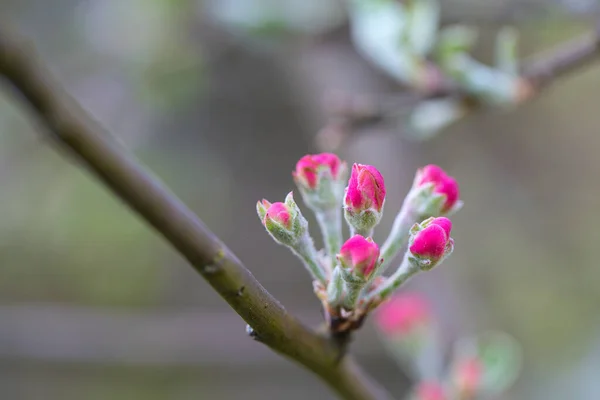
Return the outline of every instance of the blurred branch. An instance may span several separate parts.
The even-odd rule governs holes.
[[[38,117],[59,146],[73,154],[109,188],[169,241],[252,328],[252,336],[277,352],[293,359],[318,375],[343,398],[361,400],[385,399],[390,397],[366,376],[344,352],[338,342],[309,330],[285,310],[282,306],[253,276],[229,249],[210,231],[198,217],[112,137],[53,79],[27,41],[5,29],[0,29],[0,73]]]
[[[332,149],[340,145],[345,138],[354,131],[375,124],[384,122],[392,116],[408,112],[413,107],[426,100],[441,98],[452,98],[459,99],[465,109],[471,112],[486,106],[481,100],[464,90],[449,79],[445,79],[444,75],[434,63],[430,62],[425,67],[427,75],[435,78],[426,90],[416,90],[393,94],[381,95],[364,95],[338,94],[333,98],[326,101],[329,117],[328,122],[316,138],[320,147]],[[577,38],[525,63],[520,74],[520,89],[515,103],[519,104],[532,99],[560,79],[565,77],[600,59],[600,21],[593,32],[583,37]]]
[[[594,33],[588,37],[579,38],[563,45],[543,57],[538,58],[525,65],[522,76],[535,88],[537,92],[544,88],[558,79],[578,70],[591,62],[600,59],[600,22],[598,22]]]

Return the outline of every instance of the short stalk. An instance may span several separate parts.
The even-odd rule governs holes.
[[[378,298],[382,300],[387,298],[399,287],[420,270],[418,264],[411,262],[409,259],[410,252],[407,252],[401,264],[393,275],[392,275],[376,290],[368,294],[365,299],[367,303]]]
[[[360,229],[350,226],[350,230],[351,236],[358,235],[360,235],[366,238],[371,237],[372,237],[373,233],[373,229]]]
[[[381,253],[383,261],[375,271],[373,276],[377,276],[385,272],[385,271],[397,256],[405,244],[409,236],[409,230],[416,221],[416,217],[411,207],[406,202],[398,214],[393,224],[390,234],[383,245]]]
[[[325,272],[318,262],[317,253],[312,240],[309,235],[306,235],[297,245],[291,248],[294,253],[302,260],[305,266],[313,278],[314,279],[326,286],[327,280]]]
[[[315,214],[322,233],[323,239],[327,253],[331,261],[331,267],[333,270],[336,255],[339,251],[342,243],[342,209],[337,207],[321,210],[315,210]]]
[[[329,306],[334,307],[338,307],[343,300],[344,292],[344,280],[343,282],[341,267],[337,266],[332,270],[331,278],[328,284],[327,289],[327,302]]]
[[[354,309],[358,298],[364,286],[364,282],[354,282],[344,281],[345,295],[343,303],[345,309],[350,310]]]

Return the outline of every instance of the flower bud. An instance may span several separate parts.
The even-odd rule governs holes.
[[[380,253],[378,245],[370,238],[365,238],[360,235],[355,235],[344,243],[337,258],[344,269],[361,280],[365,280],[369,278],[377,265],[380,261],[379,257]]]
[[[338,208],[343,195],[344,185],[347,170],[346,163],[341,161],[335,154],[329,153],[322,153],[314,155],[306,155],[297,162],[295,171],[292,173],[294,180],[300,191],[306,204],[310,207],[317,210],[330,209]]]
[[[414,391],[414,393],[411,400],[447,400],[448,396],[446,395],[444,387],[440,383],[433,381],[426,381],[418,384]]]
[[[343,163],[335,154],[329,153],[322,153],[320,154],[303,156],[296,164],[296,169],[293,173],[293,177],[297,184],[306,190],[313,190],[317,188],[324,176],[329,177],[333,179],[337,179]]]
[[[462,205],[459,199],[459,188],[458,184],[454,178],[447,175],[443,169],[436,165],[428,165],[417,171],[413,187],[413,189],[423,191],[420,196],[419,206],[422,215],[431,216],[445,215],[459,209]]]
[[[413,261],[418,263],[420,268],[424,270],[429,270],[438,264],[452,252],[454,243],[450,236],[452,225],[451,221],[443,216],[436,218],[430,218],[424,221],[420,224],[415,224],[411,229],[411,235],[409,245],[409,254],[413,257]]]
[[[359,232],[367,232],[374,228],[381,218],[385,199],[386,191],[383,177],[375,167],[367,165],[354,164],[346,190],[344,202],[346,219],[351,226]]]
[[[281,202],[271,203],[264,199],[257,203],[257,212],[261,221],[266,229],[276,242],[289,246],[294,246],[302,239],[306,232],[307,228],[307,222],[301,213],[293,198],[293,194],[291,191],[287,196],[284,203]]]
[[[406,336],[418,331],[430,324],[432,317],[429,304],[423,297],[415,293],[405,293],[395,297],[379,306],[376,316],[376,324],[383,333],[389,336]]]
[[[456,362],[453,367],[452,376],[452,381],[454,386],[461,397],[467,399],[475,397],[481,388],[484,366],[480,359],[473,357],[464,358]]]

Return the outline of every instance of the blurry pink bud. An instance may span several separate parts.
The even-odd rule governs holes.
[[[405,335],[413,332],[420,327],[427,325],[431,319],[431,313],[429,304],[423,297],[415,293],[405,293],[397,296],[379,306],[376,316],[376,323],[383,333],[390,335],[398,334]]]
[[[478,358],[472,357],[458,361],[456,365],[454,366],[453,377],[454,384],[459,392],[463,397],[470,398],[476,395],[481,385],[484,365]]]
[[[417,187],[429,183],[434,183],[434,188],[432,192],[445,196],[445,200],[442,206],[441,213],[444,214],[451,210],[456,205],[459,200],[459,188],[458,184],[454,178],[447,175],[445,171],[437,165],[428,165],[417,171],[415,182]]]
[[[340,250],[338,257],[338,259],[343,267],[352,271],[357,276],[361,278],[368,278],[374,270],[379,261],[380,250],[377,244],[370,238],[365,238],[360,235],[355,235],[344,243]]]
[[[358,164],[354,163],[352,170],[345,197],[346,208],[353,213],[359,213],[373,208],[378,212],[382,211],[385,198],[386,192],[383,176],[374,166]]]
[[[440,383],[432,381],[418,383],[415,391],[414,400],[445,400],[448,398],[443,387]]]
[[[297,184],[306,189],[314,190],[319,184],[319,169],[324,168],[334,180],[337,179],[340,171],[341,161],[335,154],[329,153],[320,153],[322,154],[310,155],[305,155],[297,162],[295,171],[292,174]]]
[[[411,240],[409,251],[415,256],[430,260],[434,263],[442,259],[446,254],[453,243],[450,235],[452,224],[450,220],[444,217],[428,219],[421,224],[423,228],[415,233]]]

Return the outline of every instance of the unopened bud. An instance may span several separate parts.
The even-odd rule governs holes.
[[[430,218],[424,221],[420,224],[415,224],[411,230],[411,235],[409,243],[409,251],[412,258],[411,262],[417,262],[419,266],[422,270],[428,270],[439,264],[453,251],[454,243],[450,235],[452,224],[450,220],[444,217]]]
[[[384,180],[381,174],[375,167],[367,165],[354,164],[352,168],[350,179],[346,190],[344,202],[345,215],[346,219],[351,226],[358,233],[365,233],[371,231],[379,222],[382,215],[386,192]]]
[[[350,272],[356,277],[364,281],[369,278],[377,265],[381,260],[379,259],[380,251],[378,245],[370,238],[365,238],[360,235],[355,235],[344,243],[338,256],[338,260],[344,269]]]
[[[444,170],[436,165],[428,165],[417,171],[411,194],[411,200],[419,215],[423,217],[437,216],[449,214],[455,212],[463,205],[459,199],[460,193],[458,184],[454,178],[446,174]]]
[[[257,203],[257,212],[261,221],[266,229],[276,242],[289,246],[295,246],[305,235],[307,228],[307,222],[294,200],[291,191],[286,198],[284,203],[281,202],[271,203],[264,199]]]
[[[346,163],[342,162],[335,154],[329,153],[323,153],[314,155],[306,155],[299,160],[292,175],[307,205],[314,209],[320,210],[327,209],[338,208],[343,196],[344,186],[347,168]]]

